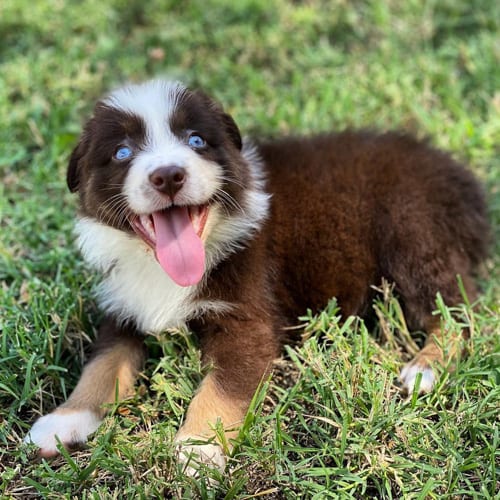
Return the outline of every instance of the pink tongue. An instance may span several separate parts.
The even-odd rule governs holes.
[[[156,212],[152,214],[156,236],[156,256],[161,266],[172,279],[181,286],[188,286],[197,284],[202,278],[205,268],[205,253],[203,243],[194,230],[189,215],[187,207],[174,207],[165,211]]]

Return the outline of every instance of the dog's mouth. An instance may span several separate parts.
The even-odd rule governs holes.
[[[206,204],[195,206],[174,206],[149,214],[137,215],[132,221],[133,230],[155,251],[156,258],[163,269],[176,284],[185,287],[195,285],[202,279],[205,269],[205,251],[202,236],[206,223],[210,207]]]

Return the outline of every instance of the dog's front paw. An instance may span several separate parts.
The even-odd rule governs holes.
[[[420,383],[418,389],[419,394],[428,393],[433,389],[436,381],[436,376],[432,368],[424,361],[416,358],[404,366],[399,376],[404,388],[408,394],[412,394],[416,384],[418,375],[421,374]]]
[[[40,457],[50,457],[59,454],[57,447],[58,442],[56,436],[59,440],[67,449],[79,444],[85,443],[89,435],[93,433],[99,426],[101,419],[93,412],[89,410],[74,410],[61,408],[38,419],[24,439],[24,443],[30,443],[34,444],[40,448],[39,453]]]
[[[182,467],[184,473],[192,477],[198,477],[200,469],[204,467],[216,470],[221,473],[224,472],[226,465],[226,458],[221,446],[216,443],[209,443],[195,442],[201,439],[194,437],[190,439],[186,438],[177,441],[177,452],[178,460]]]

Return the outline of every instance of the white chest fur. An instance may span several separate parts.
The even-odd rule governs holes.
[[[82,218],[77,221],[76,229],[79,247],[86,261],[104,275],[98,290],[98,298],[101,308],[121,320],[133,319],[142,332],[158,332],[170,327],[177,326],[193,315],[197,310],[211,308],[207,303],[195,303],[191,300],[197,287],[181,287],[174,283],[161,268],[154,257],[152,250],[136,237],[87,218]]]
[[[199,314],[210,311],[220,313],[226,312],[231,309],[231,304],[215,300],[194,300],[198,286],[182,287],[173,282],[157,262],[151,249],[137,237],[98,222],[94,218],[83,217],[78,220],[75,230],[78,237],[78,245],[86,261],[104,275],[98,290],[98,299],[102,310],[121,320],[132,319],[141,331],[155,333],[181,324]],[[269,211],[270,197],[265,191],[261,162],[254,146],[246,140],[241,154],[248,162],[251,181],[241,202],[241,213],[228,217],[215,204],[211,208],[205,231],[208,235],[206,244],[206,271],[210,270],[216,263],[245,244],[259,228]]]

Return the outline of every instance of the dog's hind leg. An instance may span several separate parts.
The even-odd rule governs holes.
[[[445,326],[441,326],[439,320],[435,320],[429,323],[427,338],[424,346],[411,361],[404,366],[401,372],[400,377],[404,387],[408,394],[412,393],[415,387],[417,381],[417,377],[421,374],[418,390],[419,393],[427,393],[431,391],[437,379],[437,371],[441,367],[448,367],[453,364],[453,360],[461,348],[463,336],[465,336],[465,332],[446,331]]]
[[[70,448],[85,442],[90,434],[96,430],[107,411],[107,406],[130,395],[133,389],[137,374],[141,368],[144,357],[143,339],[131,327],[118,325],[113,319],[107,319],[101,326],[92,357],[85,367],[78,383],[68,400],[52,412],[38,419],[24,439],[28,443],[33,443],[40,448],[39,455],[45,457],[58,455],[58,439],[65,447]]]
[[[458,353],[462,351],[464,340],[470,335],[467,328],[445,326],[440,318],[432,315],[432,308],[429,301],[434,283],[429,282],[427,287],[415,287],[421,292],[427,290],[427,307],[422,297],[408,297],[408,293],[404,298],[407,302],[406,308],[408,315],[418,327],[423,327],[427,333],[425,345],[410,362],[403,367],[400,376],[404,389],[411,394],[415,387],[418,378],[420,375],[420,383],[417,392],[424,393],[430,392],[435,384],[439,369],[453,367],[454,361]],[[445,304],[449,306],[455,306],[463,302],[459,289],[457,276],[449,271],[443,271],[440,276],[442,286],[435,286],[434,290],[441,292]],[[469,300],[475,300],[477,293],[471,276],[464,272],[462,276],[464,288]],[[446,286],[442,279],[448,274],[448,282]],[[467,271],[462,267],[461,271]]]

